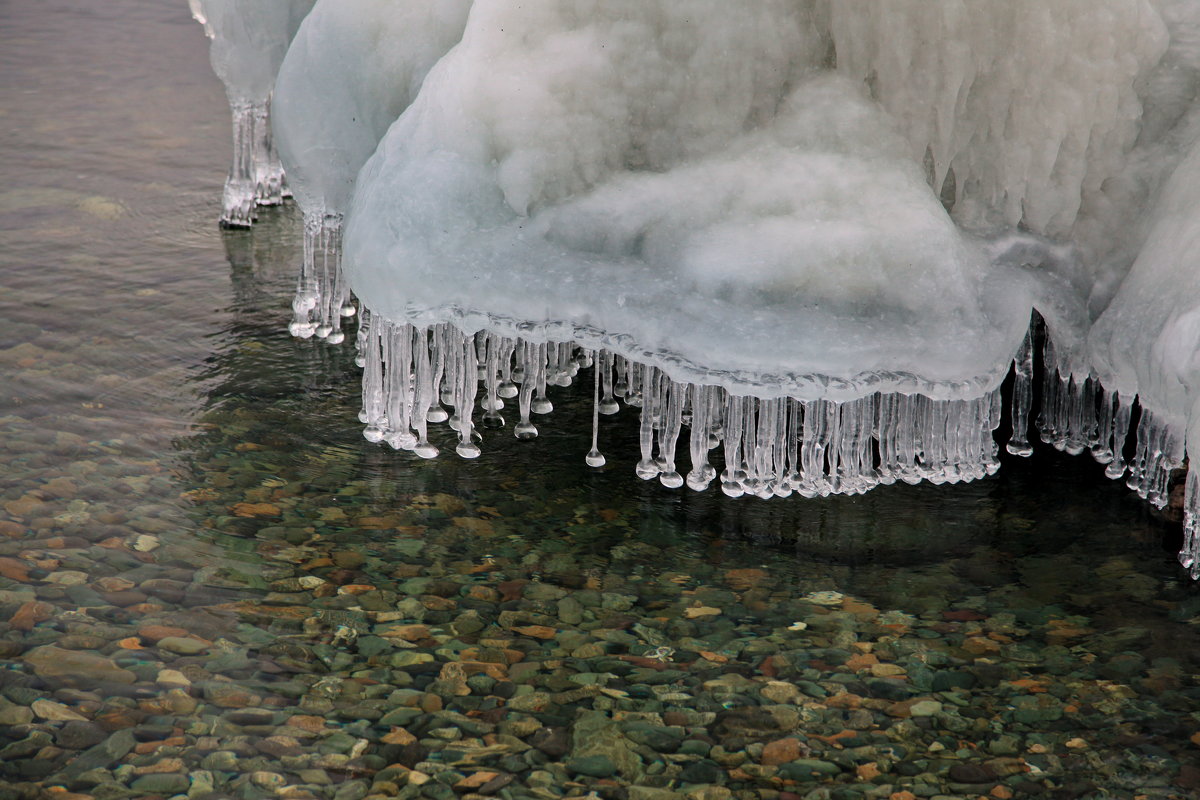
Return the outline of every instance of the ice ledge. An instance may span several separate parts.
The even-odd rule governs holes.
[[[595,412],[589,464],[603,463],[598,433],[598,416],[616,413],[621,404],[640,409],[640,458],[636,474],[675,489],[684,484],[701,491],[719,477],[721,489],[730,496],[818,496],[862,493],[880,484],[964,481],[994,473],[999,465],[993,434],[1001,419],[999,379],[981,384],[972,396],[967,386],[941,387],[944,396],[955,390],[964,394],[936,398],[914,391],[900,392],[901,376],[880,376],[873,382],[841,387],[846,397],[831,396],[832,383],[810,378],[802,387],[807,393],[821,387],[824,396],[788,396],[789,387],[802,381],[750,387],[725,378],[728,385],[688,379],[671,368],[685,365],[640,361],[627,350],[615,353],[598,334],[556,342],[557,326],[536,326],[527,338],[494,330],[465,332],[452,322],[418,325],[366,314],[358,337],[363,376],[365,437],[429,458],[439,453],[429,439],[429,423],[447,422],[458,435],[457,453],[470,459],[480,455],[480,428],[503,428],[505,401],[516,399],[518,419],[512,430],[519,439],[538,435],[533,416],[553,410],[546,387],[571,385],[582,369],[592,368]],[[690,452],[690,469],[684,476],[675,456],[682,445]],[[719,451],[720,475],[709,459],[712,451]]]
[[[934,386],[927,395],[903,375],[867,376],[856,382],[790,376],[775,383],[763,383],[764,377],[707,372],[675,357],[639,351],[626,340],[572,324],[524,325],[489,317],[486,329],[475,315],[461,313],[452,321],[395,322],[364,310],[358,332],[359,364],[364,368],[362,421],[366,438],[430,459],[440,453],[429,437],[430,425],[445,422],[457,435],[456,453],[468,459],[481,455],[482,430],[505,428],[504,411],[515,403],[514,435],[523,440],[537,437],[536,417],[554,410],[547,389],[591,378],[594,408],[588,464],[603,465],[599,418],[627,407],[640,409],[638,476],[674,488],[707,489],[715,480],[726,495],[772,497],[858,494],[896,481],[946,483],[975,480],[999,469],[994,433],[1002,418],[1000,384],[1006,372],[968,384]],[[1160,508],[1167,503],[1171,474],[1185,464],[1185,432],[1133,397],[1106,390],[1097,377],[1061,373],[1052,338],[1041,332],[1037,319],[1014,357],[1010,453],[1030,455],[1029,423],[1036,396],[1039,412],[1035,421],[1042,440],[1071,455],[1089,451],[1112,479],[1123,479],[1139,495]],[[1200,578],[1200,481],[1193,471],[1186,480],[1184,545],[1178,557],[1194,578]],[[1043,342],[1040,381],[1035,375],[1037,342]],[[685,447],[691,466],[685,473],[676,455]]]

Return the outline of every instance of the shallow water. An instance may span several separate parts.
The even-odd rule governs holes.
[[[1007,460],[999,476],[962,487],[882,487],[861,498],[762,500],[668,490],[633,477],[636,423],[629,410],[603,423],[604,469],[583,465],[591,407],[588,381],[559,393],[535,445],[487,431],[482,459],[421,461],[363,441],[358,420],[358,375],[351,348],[291,340],[285,330],[299,249],[299,215],[290,207],[265,211],[253,231],[221,233],[216,225],[229,137],[225,99],[207,64],[206,42],[181,1],[0,3],[0,343],[0,797],[38,797],[46,786],[95,797],[306,797],[599,796],[616,798],[1119,797],[1192,797],[1200,788],[1198,592],[1173,561],[1179,535],[1089,461],[1041,451],[1033,461]]]

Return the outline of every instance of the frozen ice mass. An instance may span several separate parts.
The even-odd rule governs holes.
[[[699,490],[714,484],[731,496],[854,493],[890,482],[975,480],[998,468],[995,430],[1011,419],[1010,452],[1028,455],[1031,421],[1043,440],[1072,453],[1088,451],[1148,500],[1162,506],[1200,426],[1200,5],[1192,0],[866,0],[766,0],[736,7],[710,0],[425,0],[264,0],[192,0],[213,41],[213,64],[229,89],[239,147],[226,192],[226,222],[247,225],[255,203],[278,201],[265,122],[268,107],[287,181],[305,215],[305,253],[290,331],[336,344],[358,297],[366,437],[428,458],[447,446],[432,426],[449,424],[457,453],[472,459],[498,431],[535,439],[538,417],[552,410],[553,388],[582,379],[596,397],[588,463],[604,463],[603,418],[623,405],[640,409],[639,477]],[[1200,480],[1187,479],[1184,564],[1200,577]],[[1012,372],[1011,400],[999,389]]]
[[[193,17],[204,26],[205,34],[212,40],[210,51],[213,68],[224,84],[232,112],[234,152],[232,165],[225,183],[221,221],[223,226],[237,228],[248,227],[254,222],[256,206],[280,204],[288,191],[272,135],[270,105],[276,74],[300,22],[312,8],[314,0],[270,0],[266,2],[251,2],[240,0],[188,0]]]

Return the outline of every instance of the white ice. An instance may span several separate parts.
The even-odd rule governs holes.
[[[922,390],[940,397],[976,397],[1000,381],[1028,323],[1028,292],[991,286],[981,248],[958,230],[931,191],[891,120],[852,81],[820,71],[826,49],[810,8],[793,2],[766,2],[732,16],[721,3],[639,2],[594,6],[572,3],[493,3],[473,9],[463,41],[431,71],[414,105],[400,117],[360,175],[347,230],[346,266],[350,282],[376,313],[397,320],[433,321],[455,308],[464,326],[580,341],[665,367],[674,377],[797,397],[850,399],[882,389]]]
[[[306,338],[315,334],[334,343],[342,340],[341,316],[354,310],[340,272],[341,225],[351,197],[357,173],[376,148],[388,128],[415,97],[429,69],[460,39],[471,0],[320,0],[302,24],[280,68],[275,89],[274,131],[291,189],[305,216],[305,250],[291,327],[292,334]]]
[[[290,43],[302,20],[312,7],[315,0],[188,0],[193,16],[204,25],[205,34],[211,39],[210,58],[214,70],[224,84],[232,113],[234,149],[233,163],[225,185],[221,223],[230,227],[249,227],[255,219],[256,205],[274,205],[282,202],[287,190],[272,134],[270,104],[276,76]]]
[[[1036,415],[1042,438],[1069,452],[1090,451],[1144,496],[1164,503],[1168,477],[1200,430],[1200,13],[1196,0],[862,0],[764,0],[735,8],[715,0],[499,0],[426,3],[321,0],[290,50],[275,96],[300,201],[310,215],[311,251],[333,266],[345,216],[345,276],[373,315],[359,335],[366,369],[364,416],[371,436],[430,456],[426,423],[449,419],[465,456],[478,455],[477,404],[485,427],[498,424],[505,397],[517,402],[521,439],[537,433],[530,415],[550,410],[546,386],[570,381],[583,364],[595,364],[596,422],[622,399],[642,410],[642,476],[699,488],[716,479],[707,451],[724,448],[722,488],[734,495],[857,491],[891,479],[967,480],[995,469],[990,437],[999,420],[996,388],[1016,360],[1013,453],[1030,452],[1023,421]],[[1045,374],[1036,382],[1028,322],[1035,309],[1046,322]],[[320,335],[343,287],[333,286],[316,317],[307,294],[299,311]],[[1188,495],[1190,532],[1200,514],[1200,479],[1193,470]],[[687,478],[673,466],[677,448],[694,456]],[[1200,536],[1191,536],[1192,562],[1200,575]]]
[[[471,0],[320,0],[300,27],[279,71],[275,87],[275,132],[282,159],[287,167],[291,188],[302,209],[345,213],[358,171],[375,150],[386,131],[417,94],[429,69],[460,39]]]

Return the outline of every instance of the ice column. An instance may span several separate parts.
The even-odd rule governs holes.
[[[341,245],[343,226],[357,174],[391,124],[411,102],[432,65],[461,37],[470,0],[319,0],[301,26],[279,70],[275,91],[275,131],[291,188],[305,216],[305,247],[289,330],[301,339],[315,336],[332,344],[342,341],[341,323],[355,311],[341,268]]]
[[[284,174],[274,142],[271,123],[271,97],[276,74],[289,44],[301,21],[313,6],[314,0],[189,0],[193,16],[204,25],[206,35],[211,39],[210,54],[214,70],[224,83],[232,112],[234,153],[232,166],[224,187],[221,221],[223,227],[246,228],[254,222],[257,205],[276,205],[282,202],[286,192]]]

